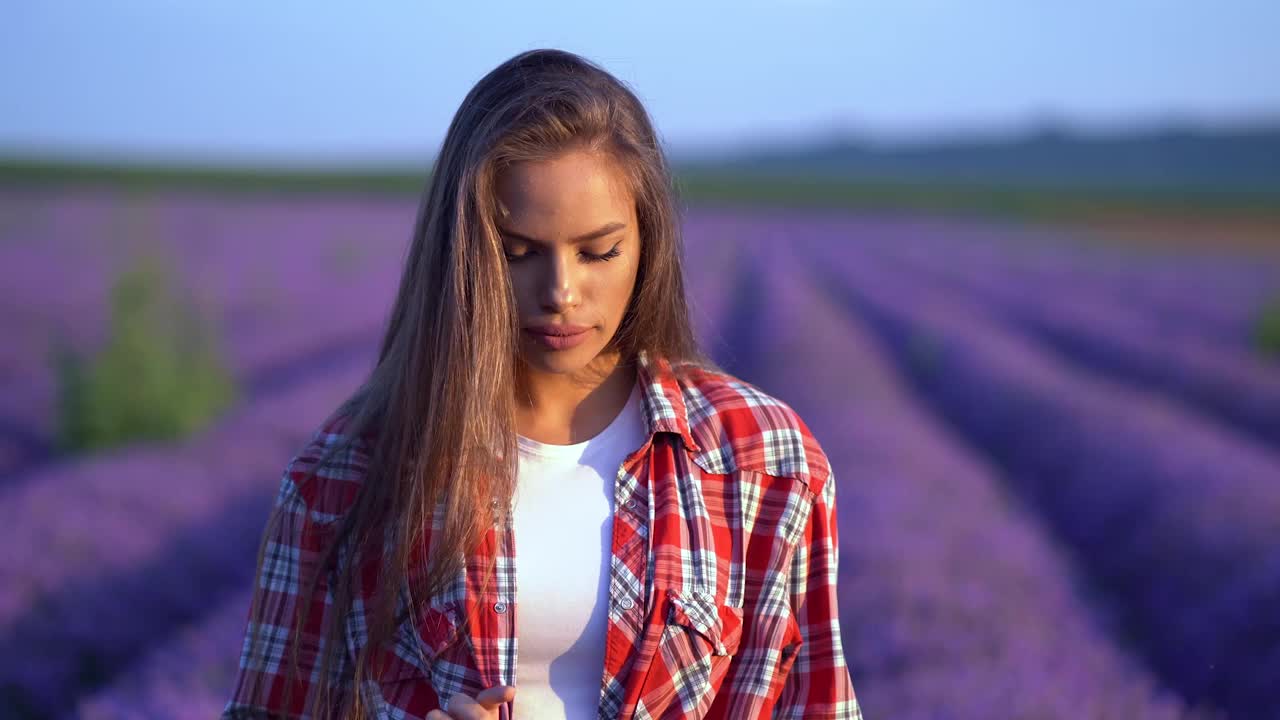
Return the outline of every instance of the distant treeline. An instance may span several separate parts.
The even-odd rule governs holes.
[[[1179,211],[1280,216],[1280,124],[1256,129],[1206,131],[1182,129],[1093,136],[1050,130],[999,140],[964,140],[889,146],[844,139],[795,147],[748,150],[712,159],[674,158],[674,166],[682,199],[691,203],[776,203],[796,205],[990,212],[1023,215],[1054,215],[1119,211]],[[321,169],[223,168],[85,162],[0,156],[0,186],[87,184],[142,191],[179,187],[235,191],[321,191],[419,194],[431,169]]]
[[[685,167],[719,171],[730,169],[758,173],[880,182],[890,181],[929,184],[976,184],[984,186],[1017,186],[1055,190],[1108,190],[1118,192],[1206,194],[1244,194],[1280,196],[1280,125],[1214,130],[1179,128],[1089,134],[1046,127],[1018,136],[995,139],[963,139],[901,145],[879,145],[852,139],[839,139],[785,147],[761,148],[709,161],[685,163]]]

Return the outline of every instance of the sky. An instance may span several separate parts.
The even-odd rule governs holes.
[[[781,0],[602,2],[325,2],[219,0],[215,2],[9,0],[0,11],[0,155],[47,153],[296,165],[339,162],[415,163],[434,154],[460,101],[480,76],[517,52],[536,47],[558,47],[585,55],[630,85],[649,109],[664,143],[674,152],[797,140],[844,131],[882,142],[1007,131],[1046,121],[1103,129],[1170,120],[1228,125],[1280,118],[1279,3],[1187,0],[932,0]]]

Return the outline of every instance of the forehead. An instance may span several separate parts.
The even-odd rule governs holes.
[[[576,230],[590,230],[605,222],[617,220],[626,223],[634,210],[634,201],[623,175],[610,158],[604,154],[575,151],[546,160],[514,163],[498,174],[496,191],[499,220],[511,228],[550,230],[548,236],[560,231],[572,233]]]

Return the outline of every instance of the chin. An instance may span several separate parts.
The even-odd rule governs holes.
[[[527,365],[542,372],[557,373],[568,373],[578,371],[588,366],[599,353],[600,348],[589,348],[581,346],[564,350],[553,350],[537,347],[527,348],[524,356]]]

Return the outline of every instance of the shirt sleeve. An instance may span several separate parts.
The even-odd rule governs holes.
[[[843,653],[837,602],[838,534],[835,497],[836,485],[834,474],[830,474],[817,494],[810,493],[812,509],[795,549],[790,570],[790,601],[792,616],[798,626],[801,640],[792,665],[772,714],[775,719],[796,719],[861,720],[862,716]]]
[[[325,576],[318,583],[303,631],[294,630],[303,605],[301,594],[306,592],[318,567],[324,540],[328,537],[314,520],[297,485],[305,475],[297,457],[290,462],[283,475],[272,514],[264,533],[265,547],[261,566],[255,579],[253,595],[261,607],[257,618],[249,616],[232,695],[222,713],[221,720],[271,720],[306,717],[315,692],[333,596]],[[348,659],[345,649],[331,661],[331,702],[339,708],[352,683],[346,679]],[[298,673],[285,695],[290,653],[297,649]]]

